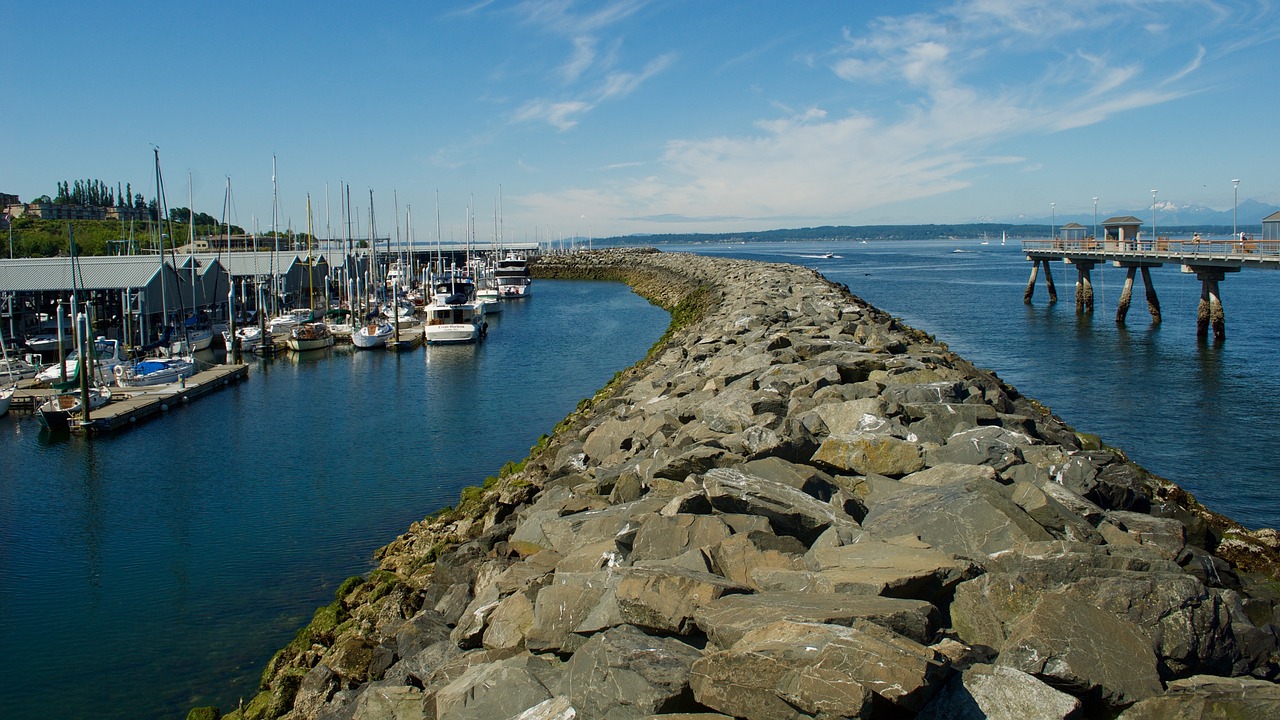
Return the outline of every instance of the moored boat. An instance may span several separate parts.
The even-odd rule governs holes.
[[[523,256],[510,252],[495,263],[494,274],[497,280],[499,295],[505,299],[511,299],[527,297],[531,294],[531,277],[528,267],[528,260]]]
[[[92,355],[94,359],[94,366],[92,373],[93,377],[110,377],[116,366],[125,362],[122,353],[120,340],[104,338],[100,336],[95,341]],[[73,376],[79,363],[79,351],[73,351],[62,364],[55,363],[41,370],[35,377],[39,382],[55,382],[60,380],[64,367],[68,378]]]
[[[55,395],[38,407],[37,416],[41,425],[51,431],[63,431],[69,429],[72,421],[84,417],[81,392],[68,392]],[[89,388],[88,393],[90,411],[100,408],[110,401],[111,393],[109,388],[100,385]]]
[[[292,329],[286,341],[287,346],[294,351],[303,351],[327,348],[334,345],[335,339],[327,324],[320,322],[312,322],[300,325]]]
[[[113,370],[118,387],[127,388],[153,386],[177,382],[194,374],[196,370],[194,358],[187,356],[186,357],[150,358],[137,361],[131,366],[119,365]]]
[[[390,322],[374,320],[363,325],[354,331],[351,336],[353,345],[359,349],[371,349],[384,348],[389,338],[394,335],[394,328]]]

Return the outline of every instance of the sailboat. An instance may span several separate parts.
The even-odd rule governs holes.
[[[92,323],[88,312],[76,316],[75,335],[78,346],[76,354],[76,370],[72,380],[52,384],[59,392],[37,408],[38,419],[42,426],[52,431],[67,430],[73,417],[78,416],[85,422],[89,419],[91,411],[104,405],[111,400],[110,389],[104,384],[97,382],[96,364],[93,354],[96,343],[89,340]],[[68,224],[70,258],[72,274],[72,309],[79,307],[76,249],[73,231]],[[78,384],[79,392],[72,391]]]
[[[6,388],[0,389],[0,416],[7,414],[11,403],[12,397],[17,390],[16,380],[10,387]],[[6,371],[11,368],[6,346],[3,336],[2,330],[0,330],[0,350],[3,354]]]

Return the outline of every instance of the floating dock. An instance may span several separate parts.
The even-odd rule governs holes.
[[[178,383],[136,388],[112,388],[112,401],[92,413],[88,422],[73,423],[72,432],[91,434],[106,433],[133,426],[139,421],[223,388],[248,377],[248,365],[215,365]],[[36,408],[55,392],[50,388],[20,387],[14,396],[12,408],[35,412]]]

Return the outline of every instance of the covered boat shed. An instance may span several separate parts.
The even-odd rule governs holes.
[[[142,344],[158,338],[165,316],[177,316],[184,305],[190,313],[192,293],[189,272],[181,272],[155,255],[91,256],[76,259],[74,267],[71,257],[0,260],[0,291],[5,297],[7,331],[17,341],[38,329],[43,318],[54,317],[60,302],[65,308],[75,290],[80,293],[80,300],[91,308],[96,333]],[[198,271],[197,279],[226,273],[215,261]],[[212,305],[209,294],[202,297],[198,284],[195,298],[200,308]]]

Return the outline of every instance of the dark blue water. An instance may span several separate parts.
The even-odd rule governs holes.
[[[641,358],[666,328],[669,317],[619,284],[540,280],[529,300],[508,302],[481,346],[433,347],[400,354],[330,350],[254,364],[249,379],[119,435],[47,441],[31,416],[0,418],[0,649],[5,677],[0,686],[0,717],[10,720],[59,717],[182,718],[192,705],[218,704],[225,709],[251,697],[266,661],[331,597],[343,578],[371,570],[373,552],[427,514],[455,502],[462,487],[481,484],[507,460],[521,460],[539,438],[621,369]]]
[[[969,361],[992,370],[1023,393],[1042,402],[1079,431],[1094,433],[1152,472],[1177,482],[1210,507],[1250,527],[1280,527],[1280,452],[1280,343],[1280,272],[1255,269],[1229,275],[1221,284],[1228,338],[1221,344],[1196,340],[1194,325],[1201,284],[1174,265],[1153,270],[1153,279],[1162,306],[1163,324],[1152,326],[1139,276],[1125,326],[1115,324],[1115,312],[1125,275],[1121,268],[1094,268],[1095,313],[1077,317],[1074,304],[1075,269],[1058,262],[1051,266],[1060,300],[1051,307],[1042,273],[1030,307],[1021,301],[1031,268],[1015,243],[944,240],[925,242],[812,242],[683,246],[694,252],[800,264],[818,269],[828,278],[847,285],[854,294],[944,342]]]

